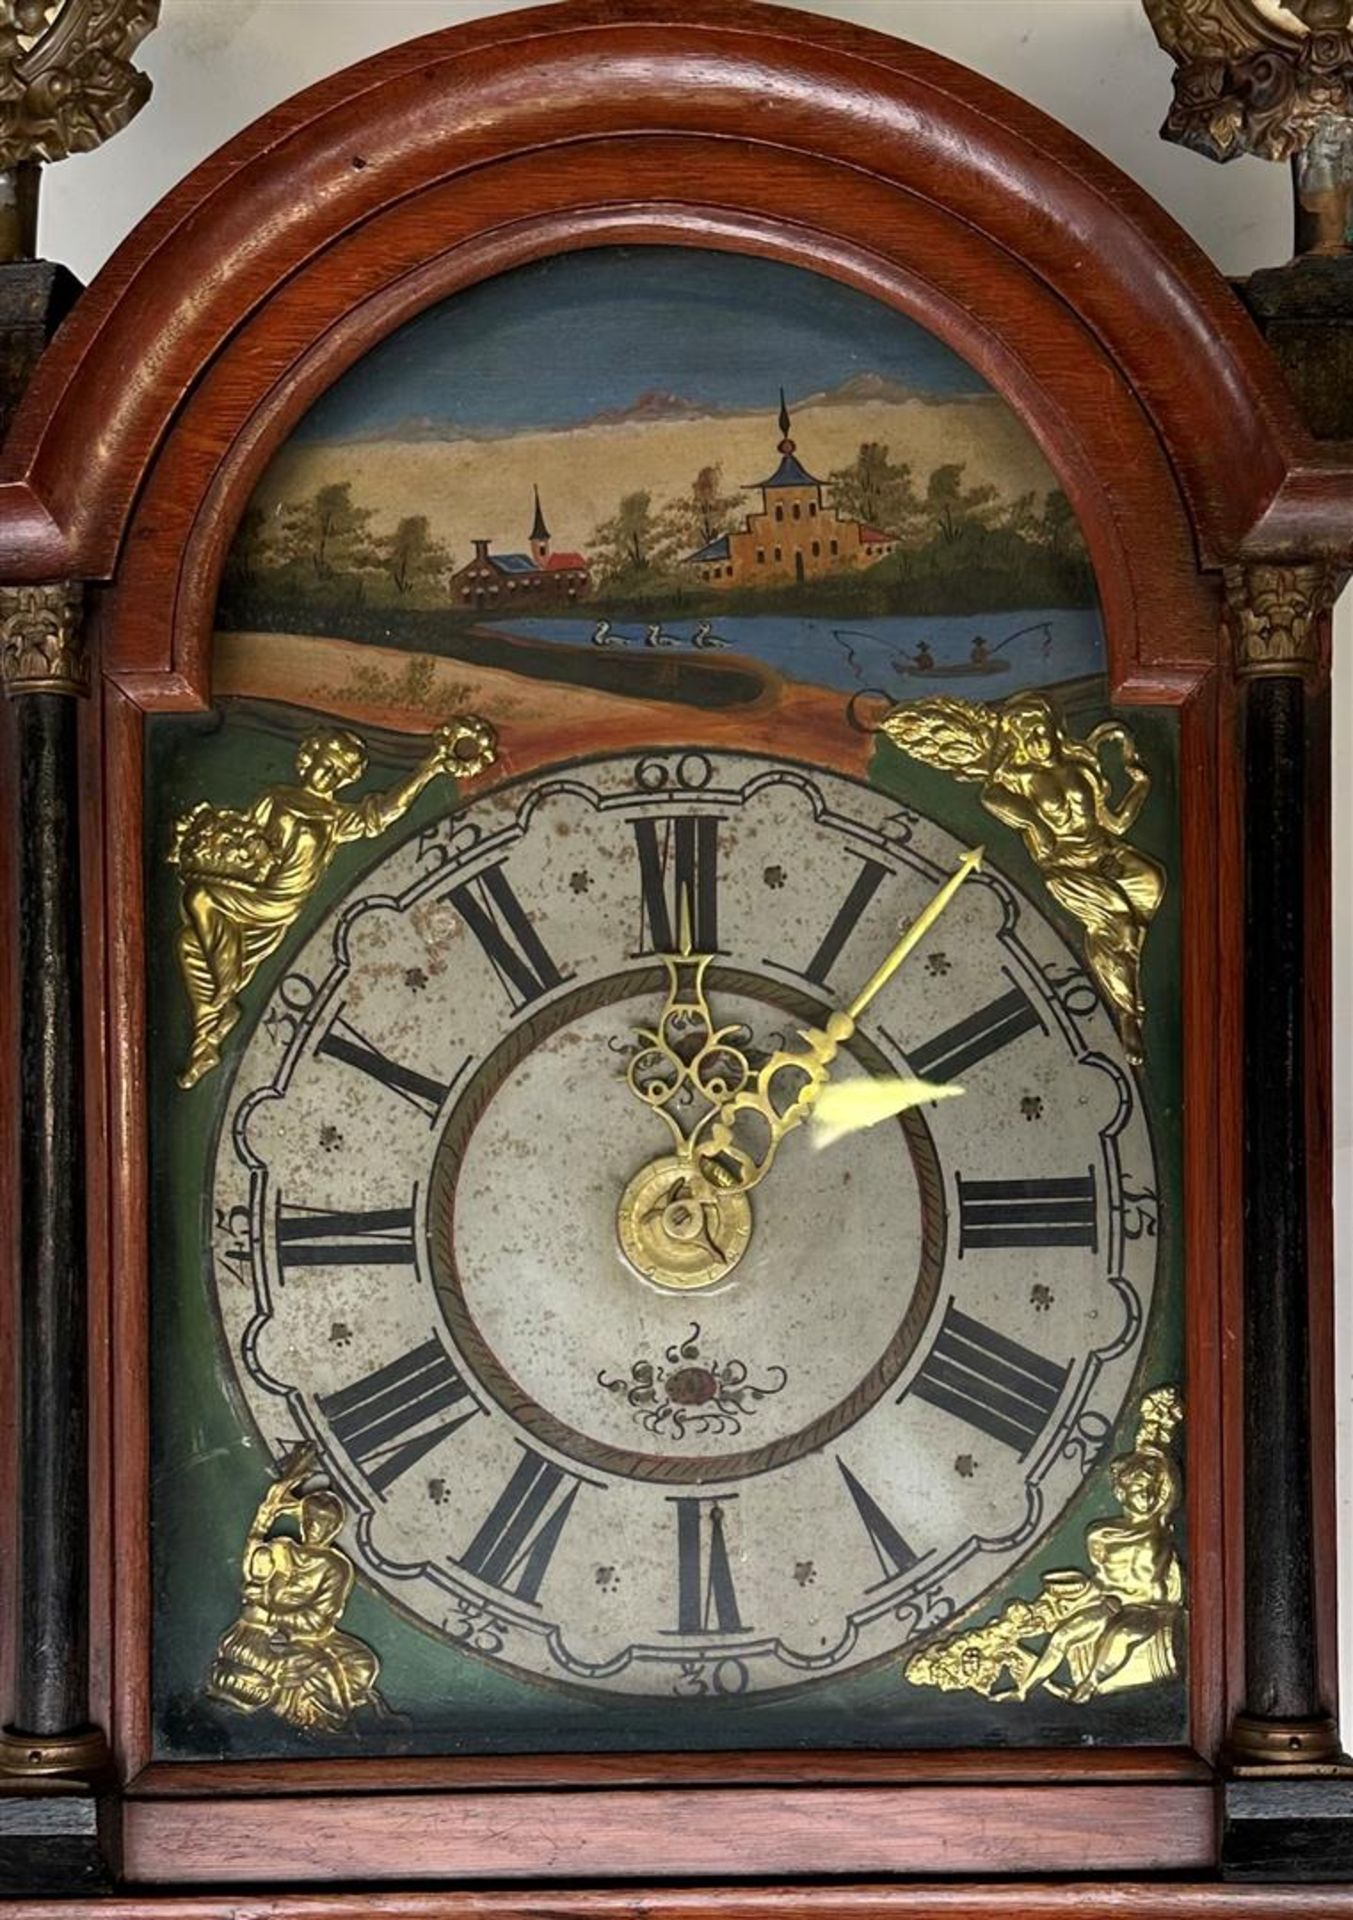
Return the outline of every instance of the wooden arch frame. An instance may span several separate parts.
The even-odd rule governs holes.
[[[745,1871],[1067,1870],[1093,1862],[1103,1870],[1204,1870],[1215,1858],[1208,1763],[1239,1696],[1239,1397],[1235,1353],[1221,1332],[1239,1318],[1235,1212],[1240,1164],[1237,1083],[1240,823],[1231,748],[1234,689],[1222,637],[1220,569],[1235,561],[1348,552],[1347,468],[1305,436],[1274,363],[1224,282],[1166,216],[1104,160],[1031,107],[945,60],[880,36],[745,0],[571,0],[430,36],[325,82],[275,111],[205,164],[148,217],[85,296],[46,357],[0,461],[0,579],[106,582],[95,618],[102,696],[90,718],[88,772],[102,790],[105,839],[86,848],[86,897],[117,903],[92,941],[88,1015],[93,1040],[90,1138],[109,1147],[89,1174],[94,1215],[93,1346],[111,1341],[113,1368],[95,1377],[95,1541],[113,1540],[112,1559],[94,1555],[95,1701],[132,1792],[123,1811],[129,1873],[199,1879],[266,1827],[267,1871],[341,1837],[401,1871],[400,1791],[455,1785],[462,1824],[429,1846],[432,1871],[483,1874],[642,1871],[662,1822],[675,1823],[655,1872],[716,1873],[722,1845],[747,1846]],[[149,1767],[144,1377],[146,1342],[140,821],[142,712],[207,704],[214,597],[229,538],[259,474],[307,406],[350,364],[403,320],[462,286],[549,252],[613,243],[721,246],[797,260],[889,301],[937,331],[1003,391],[1039,436],[1085,526],[1102,585],[1115,693],[1180,709],[1184,773],[1185,1017],[1195,1019],[1185,1097],[1220,1126],[1192,1128],[1185,1175],[1191,1264],[1203,1278],[1189,1305],[1189,1378],[1215,1417],[1197,1427],[1189,1475],[1195,1575],[1226,1602],[1193,1623],[1195,1754],[1031,1757],[1017,1768],[902,1756],[750,1758],[740,1774],[714,1755],[651,1763],[641,1775],[658,1799],[601,1792],[617,1765],[543,1762],[406,1763],[357,1811],[325,1764],[291,1772],[310,1803],[264,1801],[272,1770]],[[908,1832],[881,1789],[923,1779],[927,1819]],[[506,1817],[493,1799],[503,1786],[532,1787],[529,1806]],[[552,1856],[553,1835],[596,1829]],[[1074,1806],[1046,1789],[1076,1776]],[[983,1794],[981,1835],[961,1841]]]
[[[349,288],[352,301],[409,273],[408,261],[381,258],[373,223],[451,187],[458,193],[515,164],[525,180],[555,175],[559,207],[623,209],[647,198],[627,173],[623,149],[652,140],[665,149],[669,193],[681,159],[743,157],[766,191],[789,155],[814,164],[816,192],[854,179],[961,223],[992,263],[1025,270],[1023,325],[1037,308],[1061,308],[1117,367],[1171,463],[1203,564],[1342,546],[1340,462],[1308,440],[1270,356],[1215,270],[1158,206],[1093,150],[1028,104],[946,59],[877,34],[747,0],[710,0],[681,12],[663,0],[570,0],[428,35],[317,85],[272,112],[197,169],[150,214],[99,276],[52,347],[17,419],[0,470],[0,574],[12,580],[113,578],[137,499],[181,420],[185,398],[236,345],[249,322],[293,296],[298,274],[361,259],[364,283]],[[216,423],[242,422],[279,376],[272,366],[239,369]],[[297,350],[316,338],[315,304],[307,298],[291,316]],[[735,191],[697,197],[737,209]],[[421,251],[445,250],[435,227]],[[887,226],[872,248],[888,259]]]

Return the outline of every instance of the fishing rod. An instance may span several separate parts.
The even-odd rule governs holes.
[[[879,636],[849,629],[831,629],[832,637],[844,653],[850,670],[857,680],[862,679],[861,664],[856,650],[848,642],[853,639],[866,641],[877,646],[887,644],[880,640]]]
[[[1048,621],[1043,621],[1029,625],[1011,634],[989,650],[991,654],[999,653],[1015,640],[1031,633],[1042,632],[1050,639],[1052,638],[1052,623]]]

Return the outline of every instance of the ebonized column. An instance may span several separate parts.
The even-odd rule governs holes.
[[[87,1301],[77,736],[79,698],[89,682],[81,633],[82,591],[76,586],[0,588],[0,665],[6,694],[14,701],[18,767],[20,1264],[18,1350],[20,1422],[14,1721],[0,1737],[0,1889],[23,1887],[36,1860],[46,1885],[86,1889],[104,1878],[91,1788],[108,1764],[104,1734],[89,1724]]]
[[[1273,1880],[1344,1877],[1353,1868],[1353,1837],[1337,1726],[1322,1695],[1318,1657],[1311,1463],[1310,1322],[1305,1069],[1307,793],[1313,743],[1309,685],[1326,671],[1323,640],[1341,577],[1324,563],[1238,567],[1227,574],[1236,671],[1243,685],[1245,882],[1244,1063],[1244,1419],[1245,1705],[1230,1729],[1222,1828],[1222,1870],[1233,1879]]]
[[[1245,1635],[1246,1717],[1235,1735],[1299,1752],[1312,1739],[1327,1752],[1338,1751],[1334,1730],[1324,1715],[1317,1674],[1309,1424],[1310,1392],[1304,1076],[1306,691],[1301,678],[1277,675],[1251,679],[1245,697],[1246,955],[1244,1038],[1245,1490]]]
[[[21,1190],[19,1660],[15,1698],[15,1727],[41,1742],[70,1733],[88,1720],[86,1304],[79,908],[79,851],[75,783],[76,705],[67,695],[31,692],[18,702],[21,1064],[20,1186]]]

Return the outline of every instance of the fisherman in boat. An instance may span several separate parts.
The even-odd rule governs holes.
[[[916,670],[924,672],[934,671],[935,661],[927,641],[923,640],[918,645],[914,656],[913,665]]]
[[[989,646],[984,636],[979,634],[973,639],[970,655],[971,663],[978,666],[986,664],[989,658]]]
[[[691,645],[698,649],[715,649],[728,648],[729,642],[724,638],[714,633],[710,621],[703,621],[697,627],[691,638]]]

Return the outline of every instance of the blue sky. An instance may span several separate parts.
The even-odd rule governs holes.
[[[782,383],[791,399],[836,386],[857,373],[873,373],[937,396],[987,390],[978,374],[924,329],[868,296],[807,270],[740,255],[664,247],[588,251],[555,257],[469,289],[409,323],[373,351],[318,402],[298,431],[306,439],[340,439],[373,434],[409,419],[426,418],[478,433],[556,427],[580,422],[601,410],[627,407],[645,390],[663,390],[714,408],[773,408]]]

